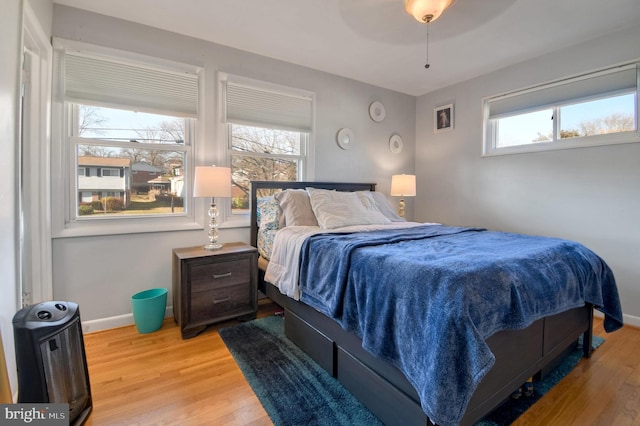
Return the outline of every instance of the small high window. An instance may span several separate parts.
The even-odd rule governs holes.
[[[485,122],[484,155],[495,155],[631,142],[638,142],[638,72],[636,64],[631,64],[560,81],[504,95],[484,99]]]

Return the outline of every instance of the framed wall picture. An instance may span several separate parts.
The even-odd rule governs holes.
[[[434,132],[438,132],[447,131],[453,129],[454,125],[454,105],[452,104],[442,106],[434,108]]]

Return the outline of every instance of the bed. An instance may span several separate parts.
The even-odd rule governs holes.
[[[426,327],[397,315],[391,321],[383,311],[408,311],[422,308],[412,301],[427,299],[422,297],[399,304],[392,290],[380,290],[394,280],[393,276],[368,277],[352,265],[341,267],[341,253],[348,247],[353,248],[353,257],[374,262],[359,269],[382,271],[396,271],[390,267],[376,268],[371,266],[395,258],[404,265],[412,258],[401,255],[414,241],[446,241],[454,237],[452,246],[474,245],[489,238],[484,244],[500,244],[501,239],[512,237],[480,229],[415,224],[415,228],[386,229],[372,232],[384,244],[373,244],[360,238],[360,234],[315,232],[300,247],[300,267],[294,278],[303,287],[291,290],[279,283],[280,289],[264,278],[269,265],[262,256],[260,260],[260,290],[285,310],[285,334],[336,378],[386,424],[418,425],[437,424],[473,424],[502,403],[529,378],[542,376],[558,364],[576,345],[579,338],[583,338],[584,357],[590,357],[593,313],[593,305],[583,301],[590,298],[605,314],[605,328],[612,332],[623,324],[615,282],[604,261],[599,274],[610,275],[606,291],[596,289],[585,294],[558,294],[556,299],[584,300],[561,309],[549,308],[551,314],[531,319],[511,320],[510,327],[497,327],[489,321],[488,325],[457,326],[458,322],[448,324],[443,315]],[[360,194],[375,193],[375,184],[312,182],[251,182],[251,205],[256,206],[273,194],[286,190],[333,190]],[[398,360],[400,340],[414,341],[419,336],[434,344],[419,346],[418,352],[430,352],[429,357],[416,361],[417,370],[433,368],[439,376],[415,377],[407,366],[414,360]],[[469,336],[466,350],[453,349],[437,338],[452,328],[462,328],[461,336]],[[333,284],[324,277],[339,274],[327,265],[340,265],[336,270],[345,271],[349,284],[336,296],[328,290]],[[258,209],[254,207],[251,213],[251,244],[261,249],[260,233]],[[462,377],[450,378],[462,391],[446,389],[448,374]],[[399,253],[387,253],[389,239],[397,240]],[[430,335],[405,335],[408,330],[432,330]],[[371,299],[387,308],[367,312],[367,304],[377,307]],[[272,235],[284,228],[283,218],[279,218]],[[371,283],[378,279],[387,281],[373,291]],[[459,273],[452,279],[457,282],[466,278]],[[480,323],[483,316],[480,310],[474,314]],[[428,251],[427,246],[419,246],[417,253]],[[467,304],[464,310],[474,310],[475,304]],[[439,323],[444,324],[443,332],[436,331]],[[548,242],[535,237],[535,244]],[[456,300],[445,292],[447,300]],[[460,343],[458,337],[448,339]],[[480,370],[472,368],[480,363]],[[418,232],[425,234],[415,238]],[[504,268],[495,275],[503,274]]]

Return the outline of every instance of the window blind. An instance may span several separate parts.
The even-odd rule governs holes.
[[[267,127],[308,133],[312,131],[313,115],[313,96],[291,92],[287,93],[286,88],[281,91],[227,80],[224,85],[224,116],[225,122],[260,127]]]
[[[127,106],[139,111],[196,118],[198,111],[198,77],[196,73],[184,72],[145,66],[109,58],[102,58],[68,51],[61,53],[60,64],[64,77],[64,97],[65,101],[103,106]]]
[[[635,90],[637,85],[636,66],[632,65],[596,73],[592,76],[575,78],[518,92],[518,93],[500,96],[489,100],[489,118],[492,119],[528,111],[565,104],[569,101],[604,95],[618,92]]]

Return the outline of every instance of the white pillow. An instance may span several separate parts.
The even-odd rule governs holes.
[[[284,220],[283,226],[318,226],[318,224],[311,207],[309,199],[309,194],[303,189],[288,189],[278,193],[274,197],[278,202],[282,211],[282,216]]]
[[[374,203],[378,210],[392,222],[404,222],[407,220],[405,218],[398,216],[389,203],[386,197],[383,193],[379,192],[367,191],[358,191],[357,193],[363,202],[367,199]]]
[[[350,225],[383,224],[390,223],[390,220],[379,211],[374,203],[367,202],[366,205],[355,192],[345,192],[312,188],[306,188],[309,194],[311,206],[313,210],[320,227],[324,229],[331,229]]]

